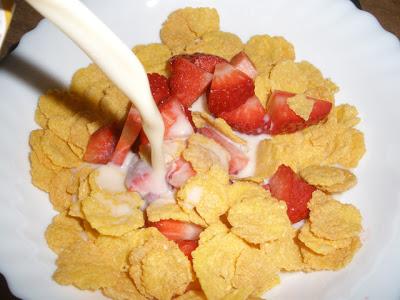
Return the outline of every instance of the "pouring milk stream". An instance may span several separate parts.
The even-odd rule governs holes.
[[[86,7],[78,0],[26,0],[29,4],[58,27],[76,43],[103,71],[108,77],[132,102],[138,110],[141,116],[143,124],[143,128],[150,142],[151,148],[151,158],[154,175],[158,177],[160,183],[165,182],[165,165],[163,149],[164,123],[152,96],[146,73],[143,66],[133,52],[103,23]]]

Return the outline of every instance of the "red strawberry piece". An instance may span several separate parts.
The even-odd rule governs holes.
[[[175,241],[180,249],[189,259],[189,260],[193,260],[192,259],[191,253],[198,247],[198,241],[196,240],[177,240],[179,241]]]
[[[289,218],[292,223],[295,223],[308,217],[309,213],[307,206],[307,204],[316,188],[306,182],[289,167],[281,164],[269,181],[269,188],[272,196],[287,203],[287,213]]]
[[[149,73],[147,74],[149,82],[152,95],[156,103],[157,104],[168,98],[170,94],[168,80],[165,76],[155,73]]]
[[[257,76],[257,71],[254,65],[249,58],[246,53],[242,51],[237,54],[232,58],[230,63],[236,68],[241,71],[254,80]]]
[[[205,90],[207,86],[208,86],[212,79],[212,74],[200,68],[191,62],[187,59],[180,57],[171,62],[171,72],[170,83],[171,95],[180,101],[185,107],[189,107]]]
[[[179,158],[171,163],[168,167],[166,177],[168,183],[172,186],[176,188],[183,186],[186,181],[191,177],[195,175],[196,175],[196,173],[193,169],[190,163],[183,159],[184,158]]]
[[[234,110],[246,102],[246,100],[254,95],[254,81],[244,73],[227,63],[220,63],[215,66],[214,76],[212,80],[210,89],[208,94],[207,101],[210,112],[219,117],[224,112],[229,112]]]
[[[246,167],[249,161],[248,157],[236,146],[232,143],[226,138],[220,134],[216,130],[206,127],[198,129],[198,132],[214,140],[226,149],[230,155],[229,168],[229,174],[236,174]]]
[[[130,110],[124,124],[121,135],[117,144],[111,160],[114,164],[120,165],[124,162],[125,158],[134,142],[135,142],[142,128],[141,119],[140,115],[138,111],[135,107],[131,106]]]
[[[183,138],[190,136],[194,132],[192,125],[188,119],[187,114],[188,112],[183,105],[179,101],[174,98],[170,98],[162,103],[158,107],[164,122],[165,130],[164,135],[164,139],[168,139]],[[142,133],[141,140],[141,144],[147,144],[148,140],[143,131]]]
[[[206,54],[198,53],[196,53],[191,55],[191,62],[192,62],[197,66],[206,71],[210,73],[214,73],[216,64],[221,63],[229,63],[223,58],[218,56]]]
[[[88,144],[84,155],[83,160],[90,163],[105,164],[110,161],[117,143],[118,139],[118,135],[116,129],[114,125],[107,125],[102,127],[96,131],[90,136]]]
[[[295,96],[295,94],[282,91],[274,91],[271,95],[268,102],[266,110],[269,117],[269,123],[267,127],[267,133],[273,135],[287,133],[291,133],[303,129],[308,126],[316,124],[325,119],[329,113],[333,105],[329,101],[315,99],[308,97],[307,98],[314,101],[313,109],[308,120],[305,120],[299,116],[292,110],[290,108],[287,102],[288,98]]]
[[[161,220],[157,222],[150,222],[147,224],[151,227],[155,227],[165,236],[170,240],[178,241],[179,240],[198,240],[199,236],[203,229],[203,228],[197,225],[191,223],[174,220],[169,219],[167,220]]]
[[[224,119],[232,128],[240,132],[247,134],[259,134],[263,132],[267,123],[267,119],[266,117],[265,110],[256,96],[252,96],[254,97],[249,98],[245,103],[234,110],[229,112],[223,112],[220,117]]]

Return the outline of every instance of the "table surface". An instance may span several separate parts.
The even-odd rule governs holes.
[[[352,0],[356,5],[364,10],[369,12],[375,16],[383,27],[388,31],[393,33],[400,38],[400,0]],[[34,28],[41,18],[38,14],[37,14],[22,0],[15,0],[19,8],[16,12],[12,21],[13,31],[6,36],[4,46],[0,54],[0,60],[5,57],[8,52],[15,47],[23,34],[28,31]],[[8,289],[4,278],[0,273],[0,299],[7,300],[13,300],[18,299],[11,294]]]

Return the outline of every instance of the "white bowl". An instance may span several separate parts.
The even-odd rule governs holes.
[[[362,211],[364,230],[362,237],[364,245],[348,267],[338,272],[295,273],[282,276],[282,284],[266,294],[269,299],[400,299],[400,232],[400,141],[399,137],[400,125],[400,52],[399,41],[392,35],[384,31],[372,16],[355,8],[349,0],[286,0],[274,1],[240,0],[165,1],[157,0],[137,1],[127,0],[111,1],[87,0],[87,5],[129,45],[159,41],[158,34],[162,23],[170,12],[180,7],[191,6],[214,6],[220,13],[222,30],[236,33],[245,41],[253,34],[283,35],[295,45],[297,60],[307,59],[322,70],[324,75],[333,79],[342,89],[337,96],[337,103],[347,102],[358,107],[362,120],[359,128],[365,133],[367,152],[356,171],[359,182],[357,186],[342,196],[341,200],[355,204]],[[75,70],[90,63],[88,58],[66,37],[47,21],[43,21],[34,31],[26,35],[17,50],[0,65],[0,135],[1,139],[0,158],[0,271],[6,275],[13,294],[24,299],[102,299],[101,293],[82,292],[72,287],[59,286],[50,278],[54,269],[55,256],[46,245],[43,234],[55,213],[51,207],[46,194],[30,185],[28,154],[28,134],[36,127],[33,118],[38,96],[49,88],[67,86]]]

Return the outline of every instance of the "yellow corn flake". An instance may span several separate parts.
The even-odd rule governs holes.
[[[216,165],[214,165],[207,173],[199,173],[193,177],[190,178],[182,188],[178,191],[177,195],[178,203],[184,211],[188,212],[195,211],[209,224],[211,224],[219,221],[219,216],[223,215],[229,208],[227,188],[229,181],[229,177],[227,173]]]
[[[105,191],[92,191],[88,197],[82,201],[82,209],[85,216],[93,228],[99,231],[100,233],[108,235],[119,236],[135,229],[142,227],[144,224],[143,212],[139,209],[143,205],[143,201],[137,193],[133,192],[110,193]]]
[[[233,286],[238,289],[249,289],[251,294],[254,296],[261,296],[268,290],[279,284],[280,280],[278,274],[279,270],[274,263],[273,259],[260,250],[252,248],[247,248],[241,252],[236,262],[236,267],[235,274],[232,281]]]
[[[239,177],[231,176],[231,180],[235,181],[236,182],[249,182],[253,183],[260,184],[264,182],[264,178],[257,176]]]
[[[213,165],[218,165],[224,170],[228,171],[229,165],[230,156],[228,152],[219,144],[213,140],[204,136],[200,134],[193,134],[188,140],[188,144],[187,148],[183,151],[182,155],[185,160],[190,162],[194,170],[199,173],[203,173],[208,171]]]
[[[76,121],[78,117],[78,114],[74,114],[76,115],[66,117],[58,115],[51,117],[48,121],[48,128],[55,134],[63,140],[67,142],[70,135],[71,129],[71,128]]]
[[[117,282],[121,266],[117,264],[113,258],[113,253],[109,250],[100,248],[91,242],[81,241],[77,241],[76,243],[61,252],[56,262],[57,269],[53,275],[54,280],[61,285],[73,285],[80,289],[89,290],[95,290],[101,288],[114,286]]]
[[[92,168],[88,166],[83,166],[85,167],[80,168],[74,172],[73,173],[73,177],[70,183],[67,187],[67,192],[71,194],[77,194],[78,192],[80,181],[82,179],[84,179],[88,177],[93,170]]]
[[[256,198],[263,198],[268,199],[271,197],[270,193],[258,184],[253,182],[245,181],[238,181],[229,186],[228,191],[228,196],[231,206],[242,201],[242,200]]]
[[[57,166],[68,168],[78,167],[81,163],[81,160],[73,153],[71,149],[66,142],[61,139],[49,130],[45,130],[43,135],[41,138],[41,146],[45,155],[51,160],[51,162]]]
[[[51,90],[44,95],[39,98],[38,107],[45,117],[50,118],[56,116],[61,116],[65,118],[73,116],[79,109],[79,98],[76,97],[67,92],[63,91],[55,90]]]
[[[169,15],[167,20],[163,25],[160,32],[161,41],[170,48],[174,54],[178,54],[184,51],[187,45],[201,36],[208,32],[219,30],[219,17],[217,11],[212,8],[189,8],[180,9],[175,11]]]
[[[147,73],[157,73],[163,75],[167,75],[166,66],[169,59],[172,55],[171,51],[166,45],[162,44],[153,43],[153,44],[142,45],[138,45],[133,48],[133,51],[143,65]]]
[[[49,190],[49,197],[54,209],[58,211],[62,212],[66,210],[70,207],[72,199],[72,195],[67,192],[67,188],[73,180],[73,175],[69,169],[64,169],[57,173],[53,178],[50,185]]]
[[[243,50],[243,44],[240,38],[236,35],[232,33],[225,32],[219,31],[215,31],[211,32],[207,32],[198,39],[195,40],[190,44],[186,47],[186,53],[192,54],[193,53],[205,53],[214,55],[222,57],[229,60],[238,53]]]
[[[310,166],[300,171],[300,176],[311,185],[315,186],[319,189],[328,193],[338,193],[343,192],[351,188],[356,185],[357,179],[355,175],[348,170],[335,167],[327,166]]]
[[[88,241],[93,241],[93,242],[97,240],[97,239],[100,235],[96,230],[91,227],[89,222],[83,219],[84,220],[81,220],[85,235],[85,239],[90,240]]]
[[[135,286],[133,282],[126,273],[122,273],[118,278],[118,279],[114,286],[107,287],[102,289],[102,291],[105,296],[110,298],[114,300],[128,300],[132,299],[139,300],[145,300],[146,298],[142,295],[139,292]]]
[[[48,119],[45,114],[42,113],[39,107],[37,107],[35,111],[34,119],[37,124],[41,127],[45,129],[46,128],[47,128]]]
[[[33,151],[40,162],[43,166],[47,168],[56,171],[60,171],[61,167],[54,164],[44,152],[41,144],[41,140],[45,132],[45,130],[38,129],[40,130],[33,130],[30,134],[30,136],[29,143]]]
[[[350,244],[346,247],[337,250],[326,255],[317,254],[311,250],[303,246],[301,249],[306,271],[332,270],[338,270],[343,268],[350,263],[355,254],[361,246],[361,240],[357,237],[353,237]]]
[[[221,118],[214,118],[210,115],[206,113],[202,112],[192,112],[192,119],[194,123],[197,128],[201,128],[205,127],[209,125],[221,133],[233,142],[245,145],[247,142],[234,133],[231,127],[227,124],[225,120]]]
[[[46,240],[49,247],[51,249],[56,253],[59,254],[64,250],[78,241],[83,240],[83,229],[80,223],[76,218],[68,217],[63,213],[54,217],[51,223],[46,230],[45,235]]]
[[[331,253],[338,249],[344,248],[349,246],[351,242],[351,238],[333,240],[329,240],[315,236],[310,230],[310,226],[309,222],[306,222],[301,229],[297,238],[302,242],[310,249],[316,253],[324,255]]]
[[[335,114],[337,119],[337,122],[341,124],[346,128],[350,128],[355,126],[360,122],[360,118],[358,116],[358,112],[355,106],[352,106],[348,104],[342,104],[344,105],[337,106],[335,110]]]
[[[179,158],[186,147],[186,141],[183,139],[178,139],[176,140],[164,140],[163,145],[164,155],[166,163],[172,162],[173,161]],[[151,150],[149,144],[145,145],[141,145],[140,149],[145,157],[148,157],[147,161],[150,161]]]
[[[192,253],[194,270],[199,280],[207,299],[220,299],[232,292],[234,288],[232,282],[235,277],[236,266],[236,262],[240,254],[249,247],[245,242],[235,235],[231,233],[226,234],[219,234],[207,241],[203,241],[201,236],[199,246]]]
[[[272,70],[271,69],[270,78],[272,85],[272,90],[281,90],[294,93],[304,93],[307,89],[308,79],[305,73],[303,73],[298,63],[289,60],[278,63]]]
[[[90,135],[91,135],[96,131],[102,127],[104,125],[105,125],[103,121],[101,120],[97,120],[92,122],[87,123],[87,129]]]
[[[206,226],[206,224],[202,218],[195,212],[191,213],[184,212],[181,207],[175,203],[162,203],[152,202],[146,209],[147,219],[151,222],[156,222],[162,220],[170,219],[175,220],[186,222],[190,222],[202,226]]]
[[[313,109],[314,104],[314,100],[306,98],[307,97],[303,94],[298,94],[296,95],[288,98],[287,101],[289,107],[296,115],[300,116],[303,120],[307,121],[308,120]]]
[[[72,125],[70,130],[70,134],[68,140],[69,145],[73,144],[74,145],[85,151],[90,137],[90,134],[87,127],[87,124],[93,121],[95,117],[92,113],[88,112],[80,112],[77,119]]]
[[[359,161],[365,153],[365,147],[363,134],[360,131],[348,126],[355,123],[356,114],[354,114],[354,107],[347,105],[340,105],[333,110],[329,116],[327,122],[309,127],[301,131],[290,134],[279,135],[275,136],[271,139],[261,141],[257,150],[256,176],[267,177],[271,176],[275,171],[279,165],[284,164],[289,166],[296,172],[313,165],[333,165],[338,164],[348,168],[356,167]]]
[[[200,245],[205,243],[209,241],[215,237],[219,235],[226,235],[229,231],[227,227],[224,223],[220,222],[216,222],[218,223],[214,223],[207,227],[200,233],[199,244]]]
[[[161,239],[150,239],[140,246],[134,248],[130,254],[129,258],[130,266],[129,273],[140,293],[148,298],[165,299],[170,299],[175,295],[180,295],[184,293],[187,286],[193,279],[190,262],[186,256],[180,250],[175,242],[159,238]]]
[[[258,74],[254,81],[255,87],[254,91],[256,96],[260,101],[264,108],[265,106],[266,108],[267,102],[271,92],[272,84],[271,80],[269,78],[269,73],[267,72],[263,72],[265,73]]]
[[[267,198],[258,196],[254,197],[245,198],[240,202],[231,207],[228,214],[228,220],[232,227],[231,231],[247,241],[256,244],[260,244],[269,241],[280,239],[286,235],[292,230],[291,224],[286,213],[287,209],[286,204],[281,201],[277,201],[271,197]]]
[[[207,299],[202,291],[190,290],[189,291],[182,295],[178,297],[174,298],[174,300],[207,300]]]
[[[83,219],[85,218],[83,214],[82,207],[82,201],[88,197],[89,197],[91,190],[88,178],[91,172],[87,171],[89,172],[82,174],[82,175],[79,179],[78,189],[77,192],[76,197],[74,197],[69,210],[69,215],[76,217],[82,218]]]
[[[54,177],[55,175],[56,177],[56,172],[53,170],[48,168],[43,164],[42,164],[37,155],[35,152],[31,152],[29,156],[30,161],[31,165],[31,168],[30,172],[32,180],[32,184],[44,191],[49,192],[51,186],[51,182]]]
[[[308,208],[310,209],[310,215],[311,229],[312,233],[319,237],[331,240],[337,240],[349,238],[357,236],[361,231],[362,228],[361,223],[362,219],[359,210],[354,206],[350,204],[345,204],[338,202],[322,192],[317,190],[313,194],[311,199],[308,204]]]
[[[110,122],[115,122],[120,123],[125,120],[125,117],[127,114],[131,104],[131,102],[128,97],[123,94],[116,86],[112,85],[104,91],[104,97],[101,98],[99,105],[101,114]]]
[[[261,245],[260,249],[273,259],[275,265],[280,269],[286,271],[299,271],[304,268],[302,256],[300,251],[300,247],[296,239],[293,234],[289,234],[281,239],[268,242]]]
[[[104,91],[112,85],[110,81],[97,65],[91,63],[88,67],[79,69],[73,76],[70,87],[70,91],[75,94],[79,96],[82,100],[84,108],[91,111],[98,109],[99,103],[101,99],[104,95]]]
[[[246,43],[245,47],[245,51],[255,66],[258,72],[261,73],[265,72],[268,73],[272,66],[282,61],[295,59],[295,54],[294,49],[292,44],[291,44],[282,37],[277,36],[271,37],[268,35],[255,35]]]

